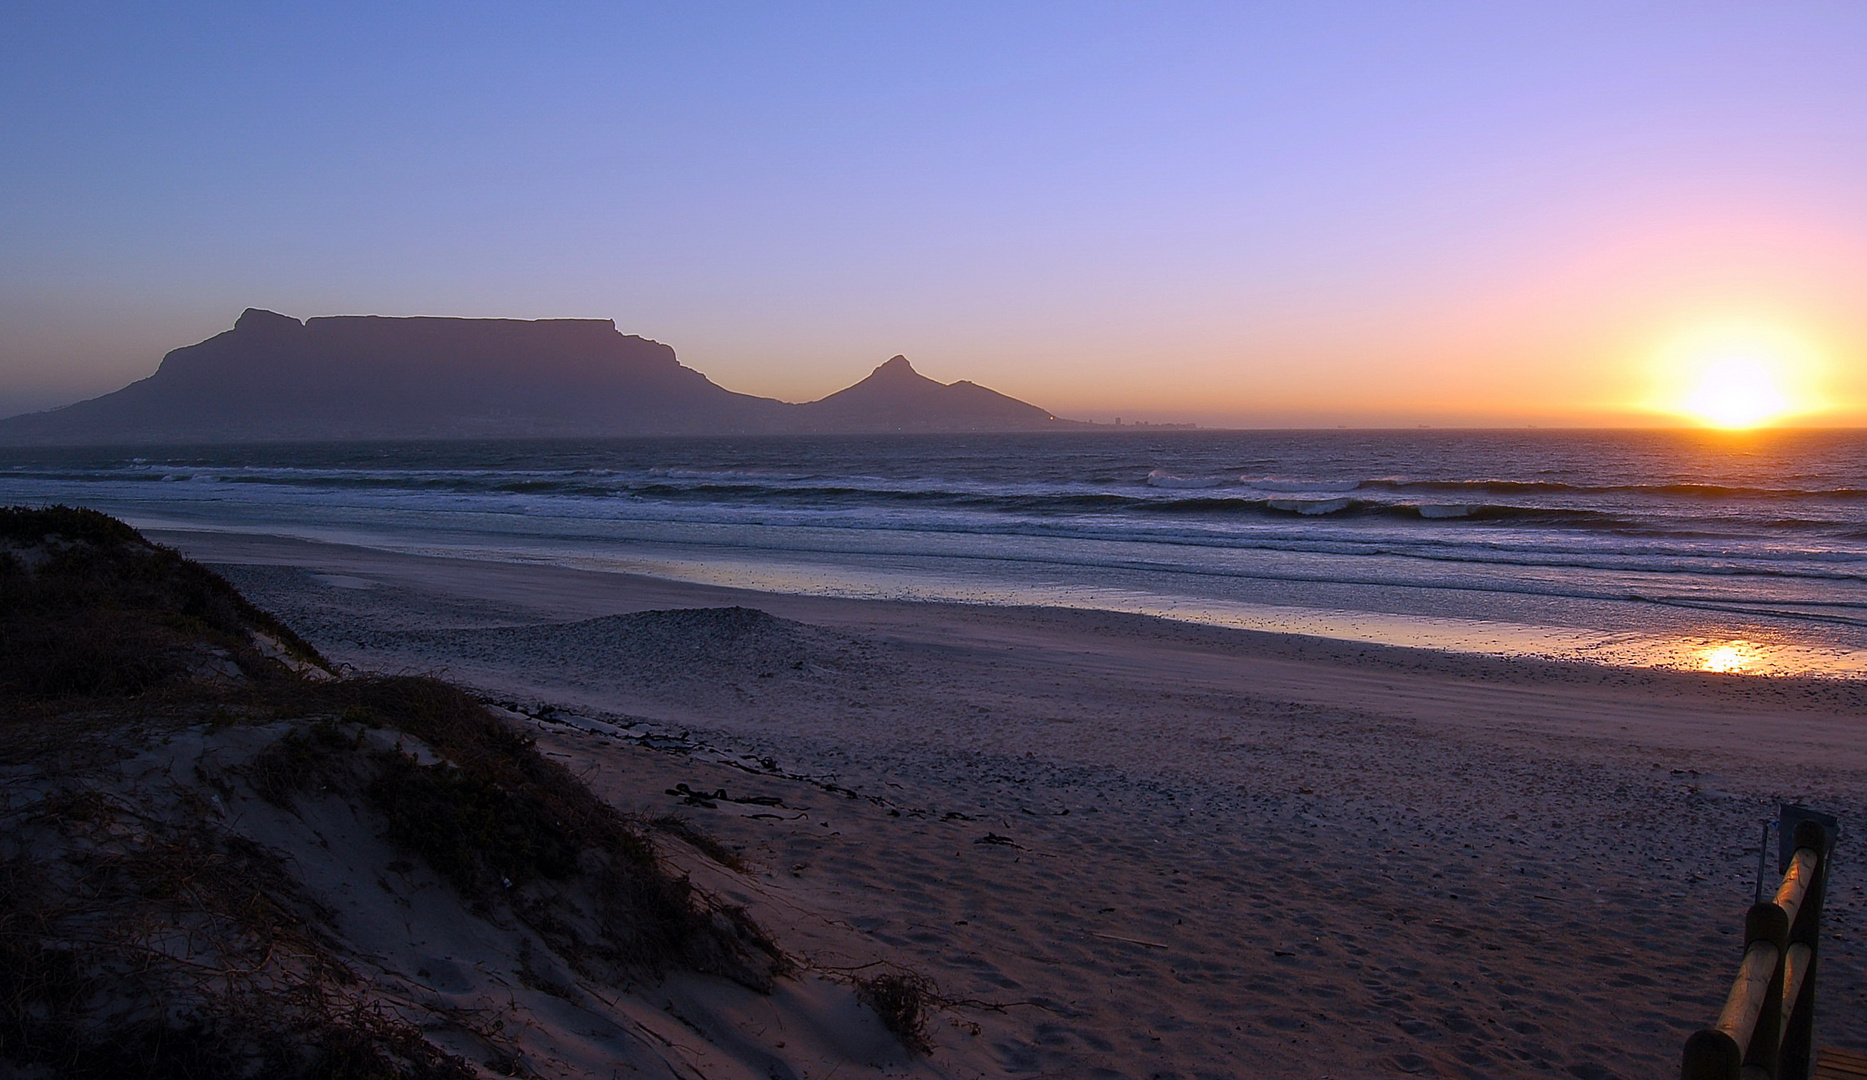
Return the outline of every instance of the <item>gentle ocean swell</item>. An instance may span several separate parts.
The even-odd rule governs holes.
[[[323,529],[522,552],[662,550],[730,551],[737,560],[809,558],[823,575],[834,560],[889,559],[890,574],[999,575],[979,595],[1009,595],[1039,579],[1085,589],[1122,574],[1129,590],[1186,603],[1235,596],[1244,583],[1332,586],[1328,604],[1432,608],[1435,596],[1544,597],[1598,606],[1547,609],[1551,620],[1617,622],[1607,611],[1694,610],[1709,628],[1768,625],[1813,635],[1854,632],[1867,608],[1867,440],[1858,433],[1789,433],[1737,443],[1678,433],[1347,432],[1122,433],[1069,436],[592,440],[545,443],[403,443],[117,451],[10,451],[0,462],[0,497],[10,502],[73,502],[210,526],[283,531]]]
[[[1381,483],[1283,483],[1275,489],[1255,484],[1249,490],[1289,492],[1284,495],[1220,494],[1215,483],[1192,481],[1163,487],[1152,480],[1128,490],[1084,487],[1044,488],[1027,484],[1012,487],[932,481],[909,484],[875,478],[759,478],[699,473],[678,483],[670,475],[630,475],[611,471],[581,470],[569,473],[453,470],[208,470],[187,472],[143,469],[86,473],[13,472],[16,479],[80,485],[114,480],[128,482],[168,481],[223,482],[247,486],[337,492],[530,496],[547,495],[594,499],[624,498],[684,503],[811,508],[910,505],[1035,515],[1086,513],[1195,516],[1378,517],[1401,521],[1484,523],[1504,522],[1564,529],[1609,531],[1626,535],[1727,536],[1733,516],[1621,510],[1514,502],[1437,502],[1337,496],[1331,492],[1380,487]],[[1759,521],[1761,527],[1780,531],[1833,529],[1845,523],[1825,518],[1776,518]],[[1497,488],[1490,484],[1389,484],[1392,492],[1456,490],[1472,495]],[[1170,494],[1183,489],[1201,490],[1199,495]]]

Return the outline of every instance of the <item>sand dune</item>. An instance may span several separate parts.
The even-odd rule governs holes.
[[[696,884],[663,849],[717,860],[711,879],[733,886],[747,869],[727,848],[675,815],[621,813],[513,726],[463,690],[428,677],[345,677],[315,648],[200,565],[150,545],[127,526],[94,511],[60,508],[0,513],[0,718],[0,1074],[9,1077],[402,1077],[408,1080],[654,1076],[793,1080],[853,1070],[926,1077],[981,1074],[991,1067],[978,1053],[926,1057],[927,990],[921,977],[889,969],[839,970],[797,961],[742,906]],[[780,621],[742,608],[652,616],[631,638],[664,665],[787,633]]]

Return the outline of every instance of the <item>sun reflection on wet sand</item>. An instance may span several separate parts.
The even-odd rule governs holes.
[[[1749,642],[1741,640],[1700,649],[1697,656],[1699,670],[1716,673],[1743,673],[1754,665],[1758,658],[1757,649]]]

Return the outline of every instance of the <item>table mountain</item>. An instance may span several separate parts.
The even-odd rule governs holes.
[[[822,400],[799,405],[729,391],[679,363],[672,347],[618,331],[613,321],[586,319],[525,320],[355,316],[298,319],[249,308],[231,330],[167,354],[155,374],[118,391],[58,409],[0,420],[0,443],[37,444],[596,436],[813,432],[1040,430],[1077,426],[1034,406],[964,381],[946,385],[919,376],[902,356],[891,359],[864,381]]]

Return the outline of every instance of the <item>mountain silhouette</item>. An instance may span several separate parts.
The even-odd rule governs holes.
[[[168,353],[154,375],[109,394],[58,409],[0,419],[0,443],[57,445],[250,441],[929,431],[1043,430],[1077,426],[1034,406],[965,381],[942,385],[915,372],[904,357],[893,358],[861,382],[819,401],[799,405],[729,391],[679,362],[669,345],[619,332],[611,319],[524,320],[347,316],[299,319],[248,308],[230,331]]]
[[[796,407],[816,430],[978,431],[983,430],[1031,430],[1057,426],[1058,420],[1044,409],[967,381],[943,384],[917,373],[905,357],[897,355],[875,369],[867,378],[825,398]]]

